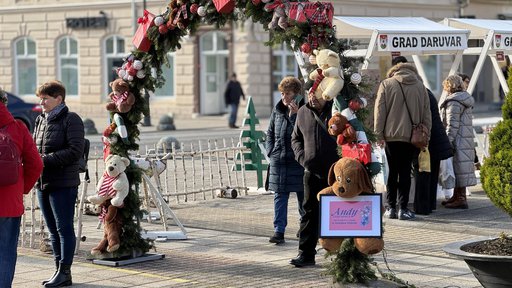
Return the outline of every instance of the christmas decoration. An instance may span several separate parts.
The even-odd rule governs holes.
[[[232,12],[235,6],[235,0],[213,0],[213,2],[217,11],[220,13],[226,14]]]
[[[164,18],[161,16],[157,16],[156,18],[155,16],[154,23],[157,27],[158,26],[162,25],[164,22]]]
[[[146,35],[149,28],[154,24],[152,20],[156,17],[153,14],[146,10],[144,10],[144,16],[138,19],[139,26],[132,40],[133,45],[140,51],[148,52],[151,46],[151,42]]]
[[[128,137],[128,133],[123,119],[119,114],[115,113],[114,116],[114,123],[115,121],[117,131],[123,142],[127,144],[129,143]]]
[[[124,113],[126,113],[130,111],[135,102],[135,97],[132,92],[129,91],[129,84],[122,79],[117,79],[109,84],[113,91],[108,95],[112,102],[110,102],[106,105],[106,109],[109,111]],[[134,70],[136,69],[132,67]]]
[[[199,6],[197,12],[199,16],[204,17],[206,14],[206,8],[203,6]]]
[[[301,50],[303,53],[310,54],[312,53],[312,48],[310,44],[308,43],[303,43],[301,46]]]
[[[307,21],[311,24],[324,25],[328,26],[332,26],[332,21],[333,17],[334,9],[331,3],[321,2],[292,2],[289,11],[289,17],[294,20],[298,22],[305,22]]]
[[[341,67],[340,56],[335,52],[328,49],[323,49],[319,51],[315,50],[314,53],[316,56],[316,62],[319,69],[314,70],[309,76],[311,80],[315,81],[315,85],[319,81],[315,88],[310,90],[310,94],[313,93],[317,99],[322,98],[328,101],[336,98],[340,91],[342,90],[344,83]]]
[[[135,103],[129,112],[121,114],[109,112],[113,124],[104,130],[105,155],[114,154],[127,158],[129,150],[138,151],[136,140],[140,133],[137,127],[142,114],[148,114],[148,104],[141,95],[141,91],[148,90],[153,91],[165,83],[161,65],[168,64],[167,52],[179,50],[184,36],[194,33],[200,25],[205,24],[218,28],[235,21],[249,19],[262,25],[265,30],[272,30],[270,38],[265,44],[271,46],[286,43],[289,49],[296,51],[299,47],[308,62],[303,67],[310,73],[317,68],[317,62],[322,63],[314,54],[309,55],[313,49],[328,49],[340,55],[346,50],[351,48],[345,39],[336,39],[332,19],[334,9],[330,3],[320,2],[291,2],[283,0],[271,10],[265,11],[264,6],[276,5],[276,1],[264,0],[241,1],[237,0],[190,0],[171,0],[167,7],[167,11],[158,16],[164,20],[154,20],[155,16],[146,11],[139,21],[139,27],[133,41],[136,49],[117,72],[118,77],[128,82],[131,92],[135,98]],[[351,79],[350,85],[346,85],[334,95],[337,109],[347,120],[350,127],[356,131],[357,141],[363,143],[370,143],[373,136],[362,124],[367,109],[361,104],[359,109],[353,110],[349,107],[349,101],[365,93],[360,92],[365,89],[369,90],[370,85],[366,79],[351,81],[359,64],[356,59],[342,58],[338,72],[341,79]],[[121,240],[118,252],[148,251],[150,246],[148,242],[140,238],[140,227],[134,219],[138,219],[142,216],[138,194],[142,170],[133,164],[125,170],[130,184],[130,190],[125,200],[119,223],[122,223]],[[371,278],[373,271],[368,267],[369,259],[357,250],[352,238],[343,242],[330,266],[329,273],[335,273],[335,281],[364,281]],[[371,162],[364,166],[369,174],[373,175],[373,165],[378,163]],[[331,72],[319,74],[330,79]],[[317,78],[317,88],[324,79]],[[307,83],[308,88],[315,83],[312,80]],[[137,60],[141,61],[143,67],[139,68]],[[276,10],[284,9],[284,15]],[[345,132],[350,130],[345,126]]]
[[[355,85],[359,85],[360,82],[361,84],[362,79],[361,75],[358,73],[353,73],[350,78],[351,83]]]
[[[287,17],[290,5],[287,0],[277,0],[267,3],[264,7],[264,11],[269,12],[273,12],[273,15],[271,21],[267,26],[270,29],[275,29],[278,27],[285,29],[288,27],[288,17]]]

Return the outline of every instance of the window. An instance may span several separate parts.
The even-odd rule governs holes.
[[[63,83],[66,88],[66,94],[72,96],[77,96],[79,83],[78,78],[78,48],[77,41],[70,37],[66,36],[59,40],[58,45],[58,57],[57,55],[58,63],[58,79]]]
[[[423,66],[426,76],[432,91],[436,95],[440,95],[442,90],[441,87],[441,72],[440,57],[437,55],[431,55],[429,56],[421,56],[419,57]]]
[[[272,50],[272,73],[273,105],[277,104],[280,99],[280,93],[278,90],[278,86],[282,79],[287,76],[293,76],[298,78],[299,68],[297,63],[293,52],[289,50],[285,44],[281,44]]]
[[[123,38],[119,36],[115,35],[106,39],[104,44],[105,56],[105,62],[106,62],[104,66],[106,70],[105,73],[106,77],[105,78],[107,82],[104,83],[107,91],[105,95],[108,95],[110,88],[108,84],[118,78],[116,71],[116,69],[122,66],[123,62],[123,58],[125,51],[125,42]]]
[[[34,41],[26,37],[25,37],[18,40],[14,43],[15,47],[14,52],[15,50],[15,89],[17,94],[21,96],[26,95],[34,95],[35,93],[37,83],[36,44]]]
[[[174,53],[168,53],[167,56],[170,67],[165,66],[167,65],[162,65],[162,75],[165,79],[165,84],[161,87],[156,89],[154,94],[155,96],[164,97],[173,97],[175,96],[175,92],[174,85],[175,87],[174,74],[175,69],[174,57],[175,59]]]

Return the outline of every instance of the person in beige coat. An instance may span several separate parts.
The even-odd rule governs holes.
[[[385,217],[392,219],[409,220],[415,218],[414,213],[407,208],[411,181],[411,166],[413,160],[420,151],[410,143],[413,125],[423,123],[431,131],[431,122],[430,101],[425,87],[422,82],[414,65],[409,63],[399,63],[391,68],[387,74],[388,78],[382,81],[378,90],[374,110],[374,130],[381,146],[385,146],[386,155],[388,159],[389,175],[387,184],[386,207]]]
[[[447,93],[441,97],[439,103],[441,119],[446,130],[450,142],[454,151],[453,165],[456,181],[453,196],[442,203],[446,208],[467,209],[468,205],[466,199],[466,187],[473,186],[477,184],[474,168],[475,151],[472,118],[473,118],[472,111],[474,103],[474,99],[469,93],[465,91],[463,82],[461,77],[457,75],[450,75],[443,82],[443,88]]]

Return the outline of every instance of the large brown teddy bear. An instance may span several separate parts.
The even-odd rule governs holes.
[[[106,109],[113,112],[126,113],[130,111],[135,102],[135,97],[129,90],[129,86],[128,82],[124,81],[124,80],[119,78],[115,80],[109,84],[113,91],[108,95],[112,102],[110,102],[106,105]]]
[[[318,193],[317,197],[320,201],[320,195],[335,195],[342,198],[352,198],[364,193],[373,193],[372,185],[369,177],[363,165],[358,161],[352,158],[341,158],[331,166],[328,176],[328,182],[330,187],[325,188]],[[381,251],[384,246],[383,238],[355,238],[354,241],[356,247],[362,254],[375,254]],[[340,247],[344,239],[340,238],[319,238],[321,246],[328,252],[336,252]]]
[[[330,119],[328,123],[328,131],[330,135],[337,137],[337,144],[340,146],[344,144],[351,143],[357,140],[357,136],[355,131],[353,127],[349,123],[346,117],[339,113],[335,113]]]
[[[101,205],[104,212],[106,210],[103,220],[104,230],[104,234],[103,238],[96,247],[92,248],[91,253],[93,255],[99,255],[106,252],[110,252],[111,253],[118,250],[120,246],[120,237],[122,230],[123,225],[120,213],[120,208],[110,204],[110,200]]]

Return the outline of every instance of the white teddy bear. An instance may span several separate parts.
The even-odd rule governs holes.
[[[316,55],[316,61],[318,68],[312,72],[309,76],[310,79],[315,81],[315,83],[309,93],[314,93],[315,97],[318,99],[322,98],[329,101],[337,97],[344,85],[344,81],[339,54],[329,49],[323,49],[321,50],[314,50],[314,55]]]
[[[126,173],[124,172],[126,168],[130,164],[130,160],[127,158],[111,154],[105,159],[105,171],[98,183],[97,188],[97,194],[87,198],[91,203],[99,205],[111,198],[111,205],[122,208],[124,199],[125,199],[129,192],[129,182]]]

